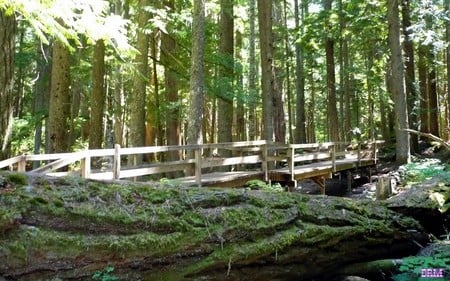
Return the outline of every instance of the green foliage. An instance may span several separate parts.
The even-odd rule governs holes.
[[[34,128],[35,122],[34,118],[30,115],[26,115],[19,118],[14,118],[13,125],[13,131],[11,143],[12,150],[14,155],[18,155],[26,153],[29,153],[33,151],[34,141]]]
[[[268,191],[283,192],[284,190],[284,188],[278,183],[274,184],[263,182],[265,181],[257,180],[251,180],[247,182],[247,187],[254,189]]]
[[[394,281],[402,281],[425,280],[443,280],[443,278],[421,277],[422,273],[422,269],[448,269],[450,266],[450,255],[442,253],[439,253],[433,256],[424,256],[408,257],[403,259],[402,264],[399,269],[400,273],[392,277]]]
[[[446,166],[441,163],[439,159],[420,159],[422,160],[417,160],[411,163],[401,166],[399,170],[402,180],[408,183],[415,183],[424,181],[438,175],[449,174],[446,170]]]
[[[113,281],[118,280],[118,278],[112,274],[114,270],[114,267],[109,265],[108,265],[101,271],[96,271],[92,276],[92,280],[97,281],[95,280],[104,281]]]
[[[23,186],[27,184],[27,178],[24,174],[20,173],[9,173],[6,177],[8,181],[9,181],[17,185],[19,185]]]

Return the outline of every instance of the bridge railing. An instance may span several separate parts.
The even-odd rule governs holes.
[[[260,140],[258,141],[251,141],[194,145],[133,147],[123,148],[117,145],[112,149],[97,149],[68,153],[25,155],[17,156],[0,162],[0,169],[7,167],[14,171],[42,173],[54,176],[62,176],[70,174],[76,174],[86,178],[103,180],[108,179],[115,179],[132,178],[149,175],[164,174],[180,171],[184,173],[191,170],[199,186],[203,175],[215,167],[232,166],[236,169],[247,164],[256,164],[255,169],[260,169],[267,181],[269,170],[278,163],[286,163],[291,172],[296,165],[308,162],[330,160],[335,163],[336,159],[348,157],[356,157],[359,161],[368,155],[373,158],[377,158],[378,147],[381,141],[357,144],[339,143],[293,144],[283,144]],[[153,161],[147,162],[142,165],[127,165],[133,163],[132,158],[138,155],[148,156],[163,153],[168,160],[168,154],[175,152],[181,157],[177,160]],[[92,164],[94,159],[105,159],[108,164],[100,169]],[[231,156],[223,157],[215,152],[222,150],[232,150]],[[32,169],[30,163],[36,161],[42,164],[38,168]],[[195,156],[191,159],[187,156],[191,154]]]
[[[0,170],[7,167],[11,170],[16,170],[20,172],[29,172],[42,173],[54,176],[62,176],[70,174],[76,174],[86,178],[103,180],[110,179],[132,178],[142,176],[169,173],[179,171],[193,171],[198,183],[201,181],[202,170],[217,167],[259,163],[263,172],[267,173],[267,161],[275,161],[268,158],[270,147],[269,142],[262,140],[258,141],[236,142],[212,144],[169,146],[156,146],[123,148],[118,145],[113,149],[97,149],[68,153],[25,155],[17,156],[0,162]],[[128,165],[127,163],[134,163],[133,158],[138,155],[165,154],[175,151],[181,156],[179,160],[161,162],[157,161],[146,162],[141,165]],[[92,163],[95,158],[105,159],[108,164],[100,170],[92,170]],[[223,157],[213,153],[219,150],[232,150],[231,157]],[[31,169],[30,162],[47,162],[36,169]],[[191,159],[186,157],[190,152],[195,156]]]

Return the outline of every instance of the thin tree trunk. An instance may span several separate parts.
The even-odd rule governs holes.
[[[146,87],[148,83],[148,75],[149,71],[148,66],[149,40],[149,36],[144,31],[150,17],[148,12],[143,8],[149,5],[149,0],[139,0],[138,21],[137,41],[136,49],[139,51],[135,58],[137,73],[134,74],[133,89],[130,93],[129,102],[130,113],[129,138],[129,145],[133,147],[140,147],[145,145],[146,129],[145,125],[146,115],[145,109],[146,103]],[[129,159],[128,160],[129,164],[138,165],[142,162],[142,155],[138,155]]]
[[[187,134],[187,144],[200,144],[203,142],[202,127],[204,108],[204,89],[205,85],[204,76],[204,60],[205,38],[205,0],[194,0],[193,11],[192,36],[192,51],[190,75],[190,103],[188,111],[188,121],[189,119]],[[190,158],[194,157],[191,153]]]
[[[286,88],[286,96],[288,107],[287,105],[288,115],[288,125],[289,143],[294,143],[294,133],[293,128],[295,123],[292,106],[293,96],[292,98],[291,83],[291,60],[288,58],[292,57],[292,53],[290,47],[290,43],[289,32],[285,32],[284,45],[284,49],[286,60],[285,58]],[[286,0],[283,0],[283,29],[288,30],[288,4]]]
[[[53,46],[52,61],[52,67],[51,90],[49,112],[49,149],[49,153],[62,152],[68,152],[68,144],[70,109],[70,86],[71,82],[70,69],[70,53],[67,47],[58,40],[56,40]]]
[[[89,145],[90,149],[98,148],[102,148],[104,127],[104,122],[103,121],[106,97],[104,81],[105,81],[105,46],[104,41],[101,39],[96,42],[94,46],[93,60],[92,73],[92,87],[91,110],[90,126]]]
[[[335,65],[334,54],[334,40],[327,35],[327,37],[325,40],[326,64],[327,74],[327,93],[328,97],[327,112],[327,120],[329,140],[334,141],[339,141],[339,124],[337,108],[336,89]],[[330,11],[332,7],[332,0],[324,0],[323,3],[324,8],[326,11]],[[327,28],[331,28],[330,26]]]
[[[412,39],[410,37],[412,32],[410,29],[411,25],[410,10],[410,0],[401,0],[402,14],[402,26],[404,38],[404,42],[405,70],[405,88],[408,102],[409,122],[411,129],[417,130],[418,126],[418,109],[415,104],[418,99],[418,95],[415,83],[416,83],[415,74],[415,64],[414,47]],[[411,135],[411,152],[418,152],[419,150],[418,135]]]
[[[233,87],[234,61],[234,23],[233,0],[220,0],[220,20],[219,27],[220,31],[219,42],[219,54],[221,55],[223,63],[219,66],[219,79],[221,85],[218,100],[218,142],[220,143],[232,141],[233,123],[233,102],[234,98]],[[232,154],[230,150],[220,150],[219,154],[224,157],[228,157]]]
[[[169,34],[163,33],[161,40],[161,59],[164,65],[165,86],[166,100],[170,105],[170,106],[166,113],[166,137],[168,145],[181,145],[181,121],[178,88],[178,80],[175,72],[171,66],[174,62],[173,58],[177,56],[177,45],[172,36],[172,30],[168,29]],[[164,2],[170,12],[173,16],[175,13],[175,5],[173,0],[169,0]],[[169,152],[169,161],[180,160],[182,156],[179,152],[173,151],[175,152]]]
[[[296,134],[295,143],[306,143],[306,118],[305,87],[304,52],[305,51],[300,42],[296,42],[295,46],[296,64],[295,68],[296,74]],[[304,31],[303,28],[303,23],[300,23],[300,15],[303,22],[307,9],[308,3],[306,0],[302,1],[299,7],[299,0],[294,0],[294,9],[295,25],[297,30],[299,30],[301,37]]]
[[[274,137],[274,118],[273,114],[274,106],[274,91],[276,82],[275,78],[274,57],[273,58],[274,50],[274,44],[272,30],[272,24],[273,20],[272,15],[272,0],[258,0],[258,12],[259,34],[260,44],[261,66],[262,73],[261,78],[261,82],[263,106],[264,139],[268,141],[273,141]]]
[[[420,131],[424,133],[430,133],[429,114],[429,99],[428,94],[427,67],[426,54],[428,49],[424,46],[419,46],[418,51],[419,58],[418,59],[418,72],[419,78],[420,100]]]
[[[448,141],[450,138],[450,107],[450,45],[448,45],[447,44],[445,60],[446,58],[446,75],[447,87],[446,91],[447,99],[447,113],[446,111],[447,117],[447,128],[446,128],[448,136]],[[450,21],[446,21],[445,27],[446,39],[447,42],[450,42]],[[446,14],[448,14],[450,10],[450,0],[444,0],[444,8],[446,12]]]
[[[439,123],[439,105],[437,89],[437,79],[436,68],[435,63],[436,65],[436,60],[434,52],[433,47],[429,47],[428,64],[428,90],[429,104],[428,102],[429,108],[429,115],[430,133],[440,138]]]
[[[410,160],[410,145],[409,134],[404,130],[409,128],[408,120],[408,116],[406,95],[404,87],[404,69],[403,58],[401,50],[400,37],[399,5],[398,0],[387,0],[388,8],[389,40],[389,45],[391,53],[392,77],[392,81],[395,81],[392,88],[393,92],[396,116],[396,163],[401,164],[408,163]]]
[[[10,144],[12,131],[13,111],[13,103],[14,99],[13,94],[14,72],[15,37],[16,35],[16,19],[14,14],[9,15],[6,14],[4,9],[0,9],[0,64],[2,69],[0,72],[0,160],[9,157],[10,151]]]
[[[273,35],[274,71],[275,71],[274,75],[273,96],[273,117],[274,137],[276,142],[285,143],[286,141],[286,122],[284,106],[285,102],[285,92],[288,88],[289,76],[287,72],[283,72],[284,69],[282,64],[275,64],[275,60],[280,61],[284,60],[287,64],[289,60],[289,55],[284,52],[283,43],[284,39],[281,32],[275,32],[277,33],[272,33]],[[283,12],[282,3],[279,1],[275,1],[272,6],[273,24],[275,26],[281,30],[283,29]],[[286,84],[282,83],[286,80]]]
[[[343,121],[344,125],[344,129],[345,141],[351,141],[352,136],[351,132],[352,126],[352,95],[350,89],[350,85],[351,81],[350,76],[350,72],[349,68],[350,68],[349,48],[349,44],[350,38],[343,41],[342,59],[343,61],[343,85],[344,105],[344,119]]]
[[[248,139],[247,135],[246,122],[246,112],[245,103],[242,97],[241,97],[236,100],[237,108],[235,116],[236,116],[236,138],[234,138],[238,141],[244,141]],[[242,63],[243,59],[242,55],[243,41],[243,36],[241,32],[237,30],[236,35],[236,58],[234,63],[234,67],[236,70],[242,70]],[[244,93],[244,86],[243,71],[238,71],[235,75],[236,79],[235,85],[237,93]]]
[[[311,143],[315,143],[316,141],[316,115],[315,117],[316,111],[316,104],[315,99],[316,99],[314,75],[314,70],[312,70],[309,76],[310,83],[311,93],[310,101],[308,107],[308,113],[307,124],[308,122],[307,131],[307,135],[308,137],[307,142]],[[310,69],[314,69],[314,66],[313,68]]]
[[[255,140],[257,135],[258,128],[257,124],[256,107],[259,99],[259,95],[257,87],[257,68],[255,47],[256,35],[255,27],[256,23],[256,0],[249,0],[249,63],[248,61],[249,66],[248,81],[249,79],[248,94],[248,111],[249,113],[248,118],[249,136],[249,140]]]
[[[36,47],[36,70],[38,77],[35,83],[34,88],[33,113],[36,122],[34,142],[34,154],[40,154],[43,142],[46,138],[43,139],[43,123],[48,121],[48,113],[51,84],[51,46],[42,44],[42,42],[39,42]],[[41,164],[37,161],[33,161],[33,168],[37,168]]]

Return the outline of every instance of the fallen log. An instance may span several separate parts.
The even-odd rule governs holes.
[[[412,254],[429,241],[427,230],[405,210],[411,207],[409,201],[402,205],[401,201],[356,201],[344,198],[236,189],[183,188],[172,182],[165,183],[97,182],[74,177],[56,178],[28,174],[0,173],[0,280],[38,280],[63,279],[92,280],[92,276],[109,267],[108,273],[125,280],[243,280],[249,276],[254,280],[306,280],[310,278],[332,276],[343,266],[355,263]],[[449,191],[441,186],[432,194],[439,193],[446,198],[440,208],[448,207]]]

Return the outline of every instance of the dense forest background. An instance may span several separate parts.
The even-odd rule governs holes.
[[[262,139],[293,143],[384,139],[396,143],[397,161],[408,162],[410,152],[418,151],[418,138],[403,130],[410,128],[449,140],[450,98],[448,88],[450,77],[449,47],[450,25],[448,17],[450,1],[408,0],[371,1],[351,0],[246,0],[191,1],[183,0],[154,1],[150,0],[43,0],[0,0],[0,159],[23,153],[65,152],[85,148],[112,147],[115,142],[123,146],[165,145],[207,142],[223,142]]]

